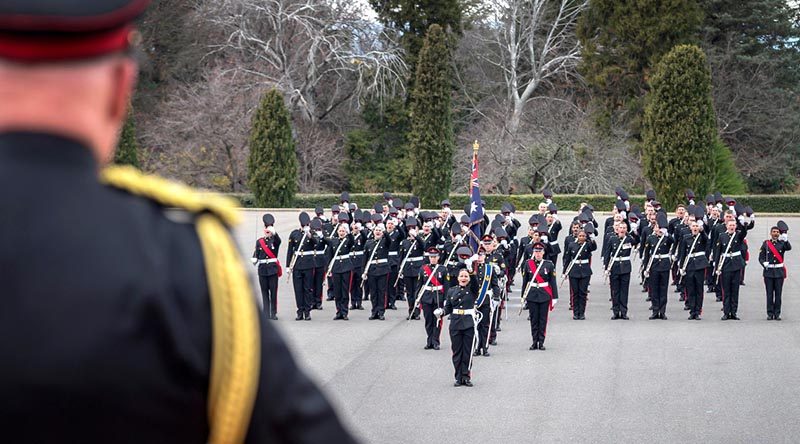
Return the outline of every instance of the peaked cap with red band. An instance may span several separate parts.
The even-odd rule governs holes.
[[[134,27],[133,22],[146,8],[151,0],[5,0],[0,3],[0,58],[26,63],[77,60],[91,58],[126,50],[131,46]]]

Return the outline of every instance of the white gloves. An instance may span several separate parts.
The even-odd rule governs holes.
[[[418,230],[415,228],[411,229],[410,229],[408,234],[409,234],[410,237],[416,237],[418,233]]]
[[[463,239],[461,234],[457,234],[459,235],[456,235],[455,239],[455,243],[460,243],[462,239]]]
[[[507,248],[508,247],[508,243],[507,240],[503,239],[500,243],[501,246],[502,244],[502,246]]]
[[[258,260],[257,258],[253,257],[251,259],[252,264],[255,265],[257,264]]]
[[[465,260],[465,263],[468,269],[472,269],[473,262],[475,262],[479,260],[479,256],[478,254],[474,254],[473,256]]]
[[[779,235],[778,239],[785,242],[788,242],[788,235],[787,233],[783,233]]]
[[[683,269],[679,269],[679,273],[681,276],[685,276],[686,275],[686,271]]]
[[[307,234],[310,232],[310,226],[307,225],[303,227],[303,231]]]
[[[668,229],[666,228],[660,228],[660,230],[659,230],[663,236],[666,236],[668,233]]]
[[[689,201],[689,205],[695,205],[695,201],[694,199],[690,199]]]
[[[549,205],[552,203],[552,199],[547,198],[546,200],[545,198],[545,202],[548,206]]]
[[[322,238],[323,236],[323,232],[321,231],[315,231],[315,233],[314,233],[318,238]]]
[[[276,231],[274,227],[272,226],[270,226],[266,228],[266,231],[272,236],[274,236],[276,233]]]
[[[763,262],[762,264],[765,269],[769,264],[769,262]]]
[[[699,225],[702,228],[704,224],[704,221],[701,219],[700,219],[696,221]]]
[[[444,310],[441,308],[436,308],[433,313],[436,317],[440,317],[444,314]]]
[[[546,235],[541,235],[541,242],[545,243],[546,245],[548,242],[548,236]]]
[[[558,301],[558,299],[552,299],[551,302],[551,309],[552,311],[555,307]]]
[[[631,232],[636,232],[638,229],[639,225],[638,221],[637,223],[631,223]]]
[[[374,223],[370,222],[369,221],[366,225],[366,226],[371,232],[374,229],[375,225]]]

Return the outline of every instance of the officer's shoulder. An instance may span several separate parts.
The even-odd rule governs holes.
[[[235,225],[239,219],[235,204],[230,199],[220,196],[201,193],[183,184],[152,175],[145,174],[135,168],[126,166],[114,166],[104,169],[100,174],[100,179],[106,186],[146,201],[154,203],[166,209],[179,209],[189,215],[212,214],[228,227]]]

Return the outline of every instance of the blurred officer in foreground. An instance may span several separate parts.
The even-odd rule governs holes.
[[[258,315],[255,295],[228,229],[236,222],[237,212],[227,201],[199,196],[187,188],[125,168],[100,170],[112,156],[135,82],[137,65],[127,52],[133,37],[132,21],[146,8],[147,0],[4,0],[0,6],[0,151],[0,195],[7,217],[0,219],[0,298],[0,424],[5,442],[120,443],[352,442],[326,400],[295,365],[283,342],[263,316]]]

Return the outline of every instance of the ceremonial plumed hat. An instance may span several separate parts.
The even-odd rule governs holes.
[[[496,214],[492,224],[493,225],[496,223],[494,222],[501,223],[505,220],[505,217],[501,214]]]
[[[333,206],[332,204],[331,211],[333,213],[340,213],[341,211],[341,207],[338,205],[334,204]]]
[[[537,216],[539,215],[533,214],[535,215],[531,215],[528,221],[529,225],[533,226],[539,224],[539,219]]]
[[[392,197],[393,197],[391,193],[387,192],[384,192],[383,195],[384,201],[393,200]]]
[[[349,214],[345,212],[341,212],[338,216],[338,222],[342,223],[346,223],[349,222]]]
[[[619,195],[622,201],[627,201],[629,200],[629,196],[627,192],[624,189],[620,188],[620,192]]]
[[[724,200],[722,195],[721,192],[718,191],[714,193],[714,197],[715,203],[722,203],[723,201]]]
[[[646,199],[651,201],[656,199],[656,194],[654,190],[651,189],[646,191]]]
[[[621,197],[621,194],[623,191],[622,187],[618,186],[616,187],[615,188],[615,194],[619,197]]]
[[[404,209],[408,211],[409,210],[413,210],[415,207],[413,203],[409,202],[405,204]]]
[[[310,223],[310,228],[313,230],[320,230],[323,228],[323,224],[321,220],[319,219],[312,219]]]
[[[460,219],[460,223],[463,224],[470,224],[470,217],[467,215],[462,215]]]
[[[355,203],[349,203],[348,208],[350,212],[352,212],[356,211],[358,207],[357,206]]]
[[[557,214],[558,208],[556,204],[554,203],[550,203],[548,206],[548,211],[552,214]]]
[[[727,197],[725,200],[725,204],[726,202],[729,206],[732,202],[734,204],[734,208],[738,207],[737,206],[737,204],[735,198],[731,197]],[[737,209],[737,214],[739,214],[739,212]]]
[[[320,215],[324,214],[324,211],[322,207],[320,206],[316,206],[315,209],[315,213],[318,215]]]
[[[587,235],[596,233],[595,232],[595,229],[593,224],[586,224],[583,228],[583,230]]]
[[[491,224],[491,228],[493,231],[497,228],[502,227],[502,223],[498,220],[496,219],[494,220],[493,220]],[[502,217],[501,215],[500,217]]]
[[[394,198],[396,199],[392,199],[392,204],[395,208],[399,209],[404,207],[404,203],[402,199],[400,198]]]
[[[353,213],[353,218],[354,222],[360,222],[362,221],[363,211],[361,210],[355,210]]]
[[[659,201],[655,200],[652,202],[651,203],[654,208],[661,208],[662,204]]]
[[[501,227],[498,227],[493,230],[496,238],[501,239],[505,238],[507,239],[509,237],[505,229]]]
[[[501,213],[512,213],[513,211],[510,203],[506,202],[501,205]]]
[[[780,232],[788,232],[789,228],[788,226],[783,220],[779,220],[776,225]]]
[[[420,206],[420,201],[419,197],[415,196],[411,196],[410,200],[408,201],[414,205],[414,208],[419,208]]]
[[[380,214],[374,214],[372,215],[371,216],[371,221],[375,223],[381,223],[383,219]]]
[[[551,199],[553,196],[553,194],[551,190],[547,188],[544,188],[542,192],[543,196],[547,199]]]
[[[590,217],[589,213],[584,211],[585,212],[581,212],[577,217],[577,220],[582,223],[585,223],[591,220],[591,215]]]
[[[695,212],[697,207],[694,205],[688,205],[686,208],[687,214],[693,216],[695,216]]]
[[[626,207],[623,201],[622,200],[618,200],[615,202],[615,206],[618,211],[626,211]]]
[[[511,209],[511,211],[515,213],[516,212],[516,208],[514,204],[511,202],[508,203]]]
[[[466,204],[464,208],[464,212],[466,215],[470,215],[471,213],[471,206],[470,204]]]
[[[413,217],[407,217],[404,222],[407,227],[416,227],[417,225],[417,219]]]
[[[714,204],[715,202],[714,196],[712,194],[708,194],[705,199],[706,204]]]
[[[304,211],[299,214],[299,221],[302,226],[310,225],[309,224],[311,220],[309,214]]]
[[[392,206],[393,207],[389,207],[388,212],[391,215],[396,215],[399,213],[398,209]]]
[[[377,204],[374,204],[373,208],[376,213],[382,213],[383,211],[383,204],[379,203],[375,203]]]
[[[265,226],[271,226],[275,224],[275,220],[273,215],[267,213],[262,216],[262,221]]]
[[[736,213],[736,215],[741,215],[745,213],[746,208],[741,203],[737,203],[734,205],[734,209]]]
[[[150,0],[92,0],[76,1],[42,0],[5,0],[0,7],[0,58],[30,63],[77,60],[94,58],[108,54],[126,51],[135,39],[133,21],[145,10]]]
[[[703,219],[705,215],[705,211],[704,207],[700,206],[696,206],[694,212],[694,213],[696,220],[701,220]]]
[[[594,212],[594,207],[590,204],[588,204],[584,206],[584,211]]]
[[[748,206],[747,205],[744,209],[744,214],[747,214],[748,216],[753,214],[753,210],[752,207]]]
[[[656,215],[656,223],[658,224],[659,228],[667,228],[668,224],[668,221],[666,213],[662,212],[657,212]]]
[[[451,205],[450,201],[447,199],[446,199],[442,201],[440,205],[443,207],[450,207]]]
[[[685,194],[687,200],[694,200],[696,196],[695,195],[694,191],[690,189],[686,189]]]
[[[342,192],[340,197],[340,201],[343,202],[349,202],[350,200],[350,196],[348,192]]]
[[[459,224],[453,223],[450,228],[451,234],[454,236],[460,234],[462,231],[462,226]]]

